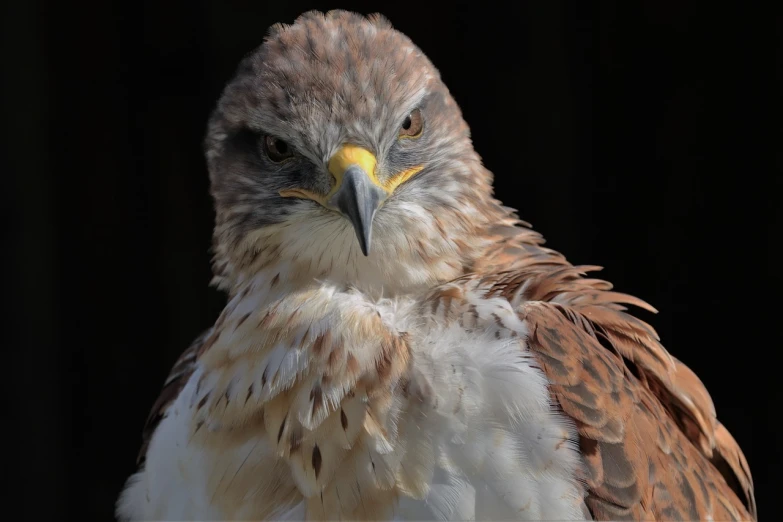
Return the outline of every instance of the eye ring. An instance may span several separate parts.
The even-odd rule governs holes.
[[[420,109],[416,108],[408,114],[401,124],[398,135],[400,139],[414,139],[420,137],[423,131],[423,120]]]
[[[276,163],[281,163],[293,157],[293,149],[288,143],[281,139],[271,135],[266,135],[263,140],[264,144],[264,149],[270,160]]]

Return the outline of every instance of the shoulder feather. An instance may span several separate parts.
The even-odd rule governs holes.
[[[213,328],[209,328],[200,334],[182,354],[177,360],[171,370],[156,401],[153,405],[145,423],[142,434],[142,444],[137,459],[137,464],[142,465],[145,459],[149,443],[156,429],[166,414],[168,408],[178,396],[182,390],[195,369],[198,358],[207,340],[213,332]]]
[[[585,275],[601,267],[571,265],[560,253],[543,247],[543,237],[526,227],[501,225],[490,231],[494,244],[472,268],[471,283],[487,289],[487,294],[507,298],[529,325],[531,346],[552,383],[552,390],[564,412],[576,420],[580,431],[581,445],[589,470],[587,479],[590,490],[587,505],[596,517],[614,519],[651,512],[667,518],[703,518],[711,513],[714,518],[756,518],[756,512],[751,475],[742,451],[725,427],[718,422],[712,399],[700,379],[663,347],[654,328],[628,311],[630,305],[656,313],[655,309],[637,297],[613,291],[611,283]]]

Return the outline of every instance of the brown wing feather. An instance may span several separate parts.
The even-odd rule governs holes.
[[[552,383],[552,393],[566,414],[576,421],[580,435],[580,446],[587,464],[588,508],[596,519],[703,519],[709,514],[716,520],[747,520],[756,518],[752,479],[742,451],[725,428],[717,420],[710,395],[694,373],[665,350],[652,326],[626,312],[626,304],[656,312],[647,303],[633,296],[611,291],[611,283],[585,277],[585,273],[600,268],[571,266],[561,254],[541,246],[543,238],[529,229],[500,225],[490,232],[495,244],[472,269],[492,295],[503,296],[517,306],[530,328],[529,344]]]
[[[753,480],[745,456],[732,436],[719,421],[715,433],[715,445],[712,462],[727,479],[733,490],[737,492],[753,516],[757,517]],[[736,483],[732,481],[732,476],[736,479]]]
[[[144,461],[150,440],[156,428],[164,417],[169,406],[177,397],[195,368],[197,359],[207,340],[213,331],[212,327],[199,335],[181,355],[174,364],[164,384],[162,389],[149,414],[145,423],[142,434],[142,444],[137,459],[137,464],[141,465]]]

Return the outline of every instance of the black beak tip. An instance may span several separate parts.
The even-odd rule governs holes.
[[[365,257],[368,257],[371,249],[372,227],[371,223],[372,221],[372,216],[369,221],[366,222],[359,226],[354,226],[356,234],[360,248]]]
[[[361,240],[359,241],[361,250],[364,256],[368,258],[370,251],[370,247],[369,238],[368,241]]]

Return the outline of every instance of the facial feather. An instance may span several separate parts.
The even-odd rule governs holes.
[[[472,148],[468,129],[457,106],[432,63],[407,37],[396,31],[381,17],[369,19],[348,12],[307,13],[290,26],[277,25],[260,48],[245,59],[227,86],[210,121],[206,144],[211,183],[217,214],[214,242],[216,285],[230,291],[248,276],[271,264],[290,266],[289,281],[325,279],[367,287],[415,288],[455,277],[480,247],[480,230],[499,213],[489,195],[491,178]],[[374,250],[367,259],[362,255],[348,219],[307,199],[281,198],[279,190],[299,188],[322,195],[329,191],[334,180],[327,169],[330,157],[344,144],[360,145],[377,157],[377,175],[381,181],[413,167],[418,173],[399,186],[377,212],[373,224]],[[260,143],[267,134],[283,140],[296,152],[283,164],[270,163]],[[414,108],[421,110],[423,130],[417,139],[398,139],[400,125]]]

